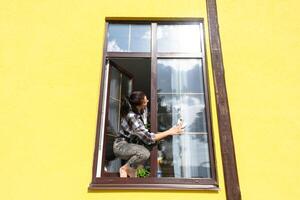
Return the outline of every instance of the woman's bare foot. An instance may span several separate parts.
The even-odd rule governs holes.
[[[130,177],[137,177],[137,169],[136,169],[129,167],[127,169],[127,173],[129,176]]]
[[[123,166],[119,169],[120,177],[123,178],[127,178],[127,175],[126,168],[127,167]]]
[[[121,179],[122,178],[127,178],[127,176],[132,177],[137,177],[137,170],[128,166],[129,165],[126,165],[122,166],[119,170]]]

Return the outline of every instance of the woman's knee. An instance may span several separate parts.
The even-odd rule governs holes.
[[[144,149],[140,151],[140,155],[141,159],[146,161],[147,160],[149,159],[150,155],[150,151],[148,149],[144,148]]]
[[[125,159],[129,156],[131,155],[128,155],[128,151],[127,147],[128,143],[126,142],[121,141],[123,142],[114,143],[113,148],[113,152],[115,156],[120,158]]]

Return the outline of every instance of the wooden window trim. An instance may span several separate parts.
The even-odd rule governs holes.
[[[156,59],[157,53],[157,37],[156,39],[157,33],[156,35],[157,29],[157,23],[153,23],[151,29],[151,84],[151,88],[150,86],[151,92],[151,99],[150,104],[151,107],[150,114],[151,132],[156,132],[157,128],[157,123],[156,112],[153,111],[157,111],[157,96],[156,92],[157,84],[157,57]],[[157,176],[157,155],[158,157],[157,150],[158,152],[157,145],[156,145],[151,152],[150,159],[150,168],[155,172],[151,174],[153,178]]]
[[[210,45],[210,49],[214,82],[216,101],[218,120],[219,134],[221,146],[221,150],[223,166],[224,182],[225,180],[226,198],[228,200],[241,200],[241,194],[238,177],[237,168],[234,145],[230,116],[229,106],[226,88],[224,69],[223,61],[222,56],[222,52],[219,29],[217,7],[216,0],[206,0],[206,4],[208,19],[208,26]]]
[[[151,53],[146,53],[148,52],[143,53],[139,52],[107,52],[106,54],[107,56],[105,57],[110,58],[127,58],[131,57],[136,58],[149,58],[151,57]]]

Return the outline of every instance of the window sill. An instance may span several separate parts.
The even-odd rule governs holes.
[[[145,178],[147,179],[140,178],[136,179],[136,178],[100,178],[90,184],[88,189],[91,191],[102,190],[192,190],[205,191],[218,192],[220,189],[218,185],[215,181],[209,180],[193,179],[195,180],[189,179],[182,180],[176,179],[159,180],[156,178]]]
[[[125,184],[127,185],[121,184],[90,184],[89,188],[87,188],[91,191],[102,190],[194,190],[209,191],[213,191],[217,192],[220,190],[218,186],[212,185],[193,185],[173,184]]]

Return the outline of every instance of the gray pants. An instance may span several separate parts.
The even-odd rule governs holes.
[[[118,140],[114,142],[113,149],[115,156],[125,160],[127,160],[127,164],[131,167],[135,169],[136,169],[139,164],[143,164],[146,160],[147,161],[150,156],[150,153],[148,149],[141,145],[130,143],[129,143],[126,141],[118,141]]]

